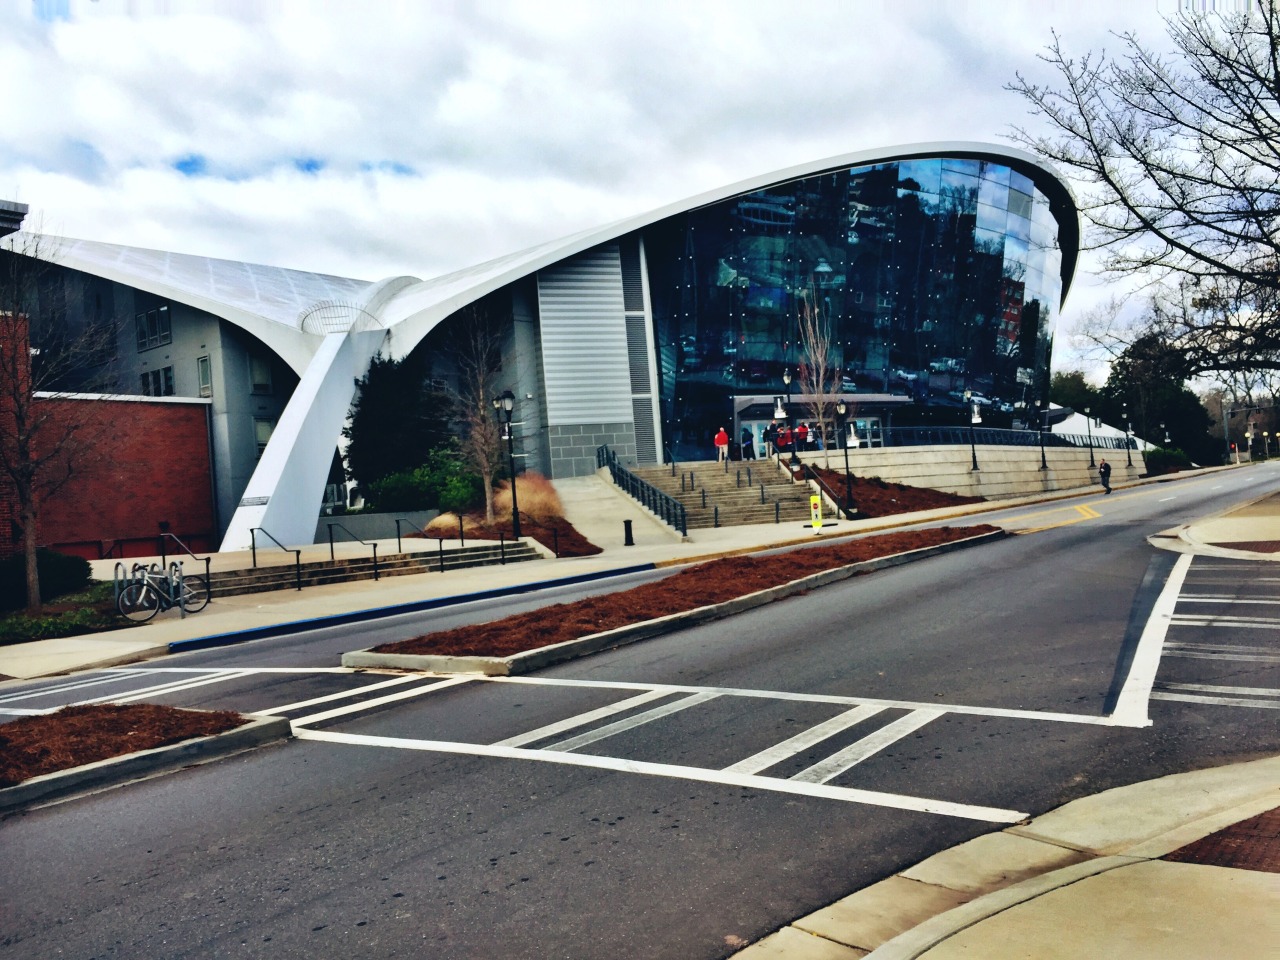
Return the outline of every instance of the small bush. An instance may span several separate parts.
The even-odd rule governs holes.
[[[438,504],[441,510],[457,513],[468,511],[484,503],[484,489],[482,480],[477,476],[460,473],[447,477],[440,488]]]
[[[1184,452],[1179,449],[1157,448],[1149,448],[1144,453],[1144,459],[1148,475],[1155,476],[1191,467],[1192,463]]]
[[[64,594],[83,589],[90,579],[91,571],[89,562],[83,558],[61,554],[50,550],[40,549],[37,554],[37,562],[42,602],[46,602]],[[25,558],[20,554],[0,561],[0,610],[16,610],[26,606]]]
[[[438,502],[437,491],[419,470],[392,474],[370,484],[367,493],[368,507],[377,512],[393,512],[432,509]]]

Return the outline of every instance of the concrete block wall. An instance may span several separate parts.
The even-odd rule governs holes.
[[[1000,499],[1099,484],[1096,462],[1101,460],[1100,451],[1094,450],[1095,466],[1091,468],[1088,448],[1045,447],[1046,469],[1041,469],[1040,447],[977,446],[975,450],[979,469],[972,470],[972,455],[969,445],[849,449],[849,468],[854,475],[940,490],[961,495]],[[1112,485],[1139,477],[1145,471],[1140,456],[1134,451],[1132,467],[1126,466],[1124,451],[1112,451],[1107,458],[1112,467]],[[806,452],[799,455],[807,462],[839,471],[844,469],[843,450],[834,449],[829,452],[829,463],[825,452]]]
[[[634,426],[629,422],[618,423],[574,424],[552,426],[548,427],[548,444],[551,463],[552,477],[556,479],[592,475],[597,470],[596,451],[603,444],[607,444],[625,466],[636,465],[636,448]]]

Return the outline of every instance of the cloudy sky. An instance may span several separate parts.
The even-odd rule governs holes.
[[[373,279],[395,274],[429,277],[760,173],[827,156],[885,145],[936,140],[1007,142],[1011,124],[1035,125],[1022,100],[1002,88],[1016,73],[1052,80],[1038,56],[1056,29],[1072,52],[1121,47],[1111,32],[1133,30],[1159,48],[1177,0],[1037,0],[1032,4],[984,0],[493,0],[183,2],[172,0],[0,0],[0,62],[5,65],[5,95],[0,100],[0,198],[26,202],[44,232]],[[1105,295],[1085,278],[1063,314],[1066,324]]]

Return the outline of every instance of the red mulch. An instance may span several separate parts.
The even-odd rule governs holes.
[[[963,496],[926,488],[921,488],[884,481],[877,477],[868,478],[852,475],[852,501],[859,517],[874,518],[945,507],[983,502],[987,499],[979,496]],[[846,480],[843,471],[811,465],[827,484],[843,502]]]
[[[49,715],[25,717],[0,725],[0,787],[11,786],[33,777],[55,772],[130,753],[224,732],[246,723],[249,719],[231,711],[194,711],[153,704],[101,705],[69,706]]]
[[[993,532],[999,528],[984,524],[968,527],[949,527],[878,535],[821,548],[802,549],[771,557],[739,556],[697,564],[661,582],[570,603],[554,605],[488,623],[467,626],[373,647],[379,653],[502,657],[731,599],[830,569]]]
[[[527,517],[521,514],[521,532],[523,536],[531,537],[549,549],[557,551],[559,557],[579,557],[597,555],[603,550],[589,541],[564,518],[555,517],[539,518]],[[499,531],[507,540],[514,539],[514,530],[508,518],[506,521],[496,521],[492,524],[469,522],[467,535],[485,539],[499,540]]]

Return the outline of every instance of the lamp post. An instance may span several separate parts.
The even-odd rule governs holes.
[[[1048,470],[1044,442],[1044,428],[1047,412],[1037,403],[1037,425],[1038,437],[1041,455],[1041,461],[1040,470]]]
[[[500,396],[493,398],[492,403],[501,427],[502,437],[507,441],[509,460],[509,470],[511,478],[512,519],[513,536],[518,539],[522,536],[521,532],[517,497],[512,420],[515,398],[512,391],[507,389]]]
[[[979,466],[976,457],[975,432],[975,424],[981,419],[978,410],[978,405],[972,401],[972,391],[968,389],[964,391],[964,398],[966,402],[970,407],[970,418],[969,431],[971,451],[971,471],[979,471]]]
[[[1090,456],[1090,467],[1092,470],[1096,466],[1095,462],[1093,446],[1092,444],[1090,406],[1083,409],[1086,416],[1086,422],[1088,437],[1088,441]]]
[[[791,443],[791,451],[790,464],[793,471],[800,461],[796,452],[796,432],[791,409],[791,391],[792,375],[790,369],[785,367],[782,377],[787,393],[786,399],[787,409],[787,421]]]
[[[1263,430],[1264,446],[1264,455],[1263,459],[1265,460],[1269,459],[1269,440],[1270,432]]]
[[[1131,425],[1129,421],[1127,410],[1127,402],[1122,405],[1122,414],[1125,424],[1125,438],[1126,458],[1127,466],[1132,468],[1131,445]]]
[[[1172,442],[1165,422],[1161,421],[1160,427],[1164,435],[1164,443],[1166,450]]]
[[[853,512],[851,478],[848,455],[848,444],[846,416],[848,408],[843,398],[839,398],[836,405],[836,412],[840,422],[839,435],[844,452],[845,472],[845,510],[847,516]]]

